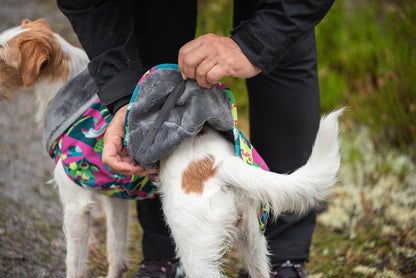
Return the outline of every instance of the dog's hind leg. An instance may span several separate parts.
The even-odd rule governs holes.
[[[269,277],[269,269],[270,269],[268,257],[267,242],[259,226],[257,214],[257,207],[254,200],[251,200],[252,204],[250,206],[247,201],[246,206],[251,207],[251,209],[246,209],[247,216],[243,216],[239,237],[236,244],[242,254],[251,278],[260,278]]]
[[[226,244],[225,235],[221,234],[222,230],[218,231],[214,226],[206,225],[199,223],[198,227],[195,226],[191,228],[180,225],[170,225],[171,229],[177,248],[177,253],[184,268],[186,277],[193,278],[203,278],[207,277],[214,278],[220,278],[224,277],[221,272],[221,260],[226,248]]]
[[[67,176],[60,161],[55,168],[55,180],[59,189],[60,196],[63,207],[64,215],[64,228],[67,244],[66,264],[67,270],[67,278],[78,278],[85,277],[87,268],[88,248],[88,243],[91,220],[91,208],[94,201],[93,196],[94,192],[81,187],[72,182]]]
[[[127,257],[126,255],[128,243],[128,226],[129,204],[128,200],[121,199],[102,196],[102,201],[107,219],[107,249],[109,268],[107,278],[122,278],[127,270]]]
[[[164,211],[167,222],[170,228],[177,247],[177,254],[185,270],[186,277],[193,278],[220,278],[224,277],[222,273],[222,258],[228,247],[228,242],[237,235],[237,227],[234,220],[237,219],[237,213],[233,204],[232,196],[227,196],[224,194],[217,194],[212,199],[201,198],[197,195],[187,196],[180,196],[181,194],[173,196],[167,194],[162,196]]]

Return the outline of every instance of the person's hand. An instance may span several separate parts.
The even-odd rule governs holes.
[[[107,166],[112,172],[120,174],[127,176],[133,175],[140,176],[146,176],[152,173],[156,173],[159,171],[156,169],[150,170],[146,170],[142,167],[138,165],[134,165],[132,158],[128,156],[128,154],[124,146],[124,135],[125,117],[128,105],[125,105],[117,111],[109,125],[104,136],[104,146],[102,156],[102,160],[103,164]]]
[[[182,73],[184,79],[196,79],[198,85],[205,88],[209,88],[223,77],[228,76],[239,78],[249,78],[258,74],[262,71],[249,61],[239,47],[231,38],[219,36],[214,34],[207,34],[189,42],[182,47],[179,52],[178,62],[179,68]]]

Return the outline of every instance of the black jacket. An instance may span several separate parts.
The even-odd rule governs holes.
[[[129,0],[58,0],[58,7],[69,19],[82,45],[90,59],[89,70],[100,90],[99,95],[102,104],[109,108],[110,113],[116,112],[122,105],[127,104],[140,76],[148,69],[144,68],[140,59],[136,42],[133,38],[132,19],[124,12],[119,11],[129,10]],[[334,0],[264,0],[259,2],[254,13],[250,19],[242,22],[230,32],[232,38],[251,62],[258,67],[267,75],[273,70],[288,50],[304,35],[310,32],[322,19],[328,11]],[[163,4],[159,7],[163,9]]]

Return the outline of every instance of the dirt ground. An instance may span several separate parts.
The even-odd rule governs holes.
[[[0,103],[0,237],[0,277],[14,278],[29,277],[65,277],[65,271],[64,261],[65,255],[65,248],[64,235],[62,231],[62,211],[56,190],[52,184],[46,182],[50,180],[53,167],[52,160],[48,157],[41,144],[41,130],[35,122],[34,117],[35,108],[34,97],[27,95],[21,95],[10,101]],[[0,0],[0,31],[19,24],[25,17],[33,20],[40,18],[45,18],[53,30],[61,34],[72,43],[77,43],[76,38],[67,19],[58,11],[55,0]]]

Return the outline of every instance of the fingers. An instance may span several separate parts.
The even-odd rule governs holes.
[[[149,175],[150,174],[159,174],[159,169],[154,169],[148,170],[142,169],[144,170],[140,170],[133,173],[135,176],[139,176],[144,177]]]
[[[114,145],[108,141],[104,143],[103,156],[103,164],[107,166],[111,172],[117,173],[123,175],[128,176],[144,170],[140,165],[134,165],[132,160],[127,154],[126,150],[110,147]]]
[[[122,157],[123,148],[124,128],[125,119],[123,118],[123,114],[125,117],[126,108],[122,107],[114,116],[108,127],[104,136],[104,145],[102,157],[103,164],[107,166],[110,170],[117,173],[124,174],[124,170],[120,167],[119,163],[123,162]]]
[[[206,81],[205,77],[201,76],[206,72],[203,71],[209,70],[209,68],[213,66],[215,62],[211,59],[206,59],[210,54],[206,52],[210,50],[204,45],[205,42],[199,38],[190,42],[181,48],[179,52],[178,65],[185,78],[195,79],[202,83],[198,85],[203,85]]]
[[[194,75],[195,71],[193,69],[198,60],[202,58],[197,58],[190,54],[194,50],[200,47],[201,44],[199,38],[196,39],[189,42],[180,48],[178,56],[178,66],[180,70],[185,77],[186,78],[184,79],[189,78]]]
[[[190,78],[196,79],[197,83],[202,87],[206,88],[210,88],[212,84],[214,84],[220,79],[213,80],[213,78],[210,78],[210,73],[215,66],[216,66],[216,62],[212,59],[207,58],[204,60],[196,67],[195,72],[195,76]]]
[[[159,171],[157,169],[147,170],[139,165],[135,165],[133,161],[129,156],[124,146],[124,134],[125,116],[127,109],[127,105],[119,110],[114,116],[108,127],[104,136],[104,146],[102,154],[102,160],[103,164],[107,166],[111,172],[112,172],[127,176],[133,175],[141,176],[145,176],[151,173],[156,173]]]
[[[219,81],[222,77],[231,76],[239,78],[249,78],[254,76],[262,71],[250,62],[235,42],[230,38],[211,34],[207,34],[187,43],[180,49],[178,57],[178,65],[184,79],[190,78],[196,80],[199,86],[207,88]]]
[[[191,79],[195,79],[201,87],[209,88],[211,85],[216,83],[220,78],[213,81],[208,77],[210,70],[218,64],[217,50],[215,41],[216,41],[221,37],[211,34],[207,34],[196,39],[186,44],[180,49],[178,59],[178,65],[184,79],[190,78]]]
[[[208,84],[215,84],[222,78],[229,75],[227,70],[223,67],[219,65],[214,65],[206,74],[206,79]]]

